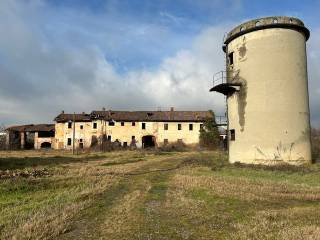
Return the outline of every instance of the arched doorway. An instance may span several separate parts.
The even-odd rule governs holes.
[[[155,142],[156,144],[155,137],[151,135],[145,135],[147,136],[143,136],[142,139],[142,147],[145,148],[151,148],[155,147]]]
[[[43,142],[42,144],[41,142],[41,148],[51,148],[51,143],[47,142]]]

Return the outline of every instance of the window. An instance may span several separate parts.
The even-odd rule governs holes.
[[[93,124],[93,129],[97,129],[97,123],[95,121]]]
[[[71,138],[68,138],[67,141],[67,145],[70,146],[72,142]]]
[[[234,54],[232,51],[231,54],[230,52],[228,56],[229,64],[229,65],[233,65],[234,63]]]
[[[132,126],[135,126],[136,125],[135,122],[132,122]]]
[[[168,139],[164,139],[164,145],[167,145],[168,143]]]
[[[111,135],[108,135],[107,138],[108,141],[111,141],[112,138]]]
[[[121,126],[124,126],[126,124],[123,122],[121,122]]]
[[[109,121],[108,125],[110,126],[114,126],[115,124],[115,122],[113,121]]]
[[[230,132],[230,139],[231,141],[235,141],[235,129],[231,129]]]
[[[72,128],[72,122],[68,122],[68,127],[69,129]]]
[[[165,123],[164,126],[164,130],[168,130],[168,123]]]
[[[182,130],[182,125],[180,124],[178,124],[178,130]]]
[[[135,140],[135,136],[132,136],[132,140]]]
[[[127,142],[123,142],[123,147],[127,147],[128,146]]]
[[[80,139],[79,142],[82,143],[83,141],[83,139]]]
[[[189,124],[189,131],[192,131],[193,129],[193,124]]]
[[[83,125],[80,125],[80,129],[83,129]]]
[[[146,123],[142,123],[142,129],[146,129]]]

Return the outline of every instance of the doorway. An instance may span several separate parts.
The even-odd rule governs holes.
[[[151,135],[145,135],[147,136],[143,136],[142,139],[142,147],[145,148],[151,148],[155,147],[155,137]]]
[[[42,144],[41,142],[41,146],[42,150],[43,148],[48,149],[46,148],[51,148],[51,143],[49,142],[43,142]]]

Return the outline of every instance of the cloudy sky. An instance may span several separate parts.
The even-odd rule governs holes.
[[[213,109],[218,114],[224,114],[224,100],[222,96],[207,92],[211,85],[212,74],[223,69],[224,63],[223,53],[221,49],[223,34],[241,22],[254,18],[273,15],[285,15],[294,16],[302,19],[311,32],[311,37],[307,44],[308,54],[309,85],[312,122],[314,126],[320,126],[320,0],[298,0],[271,0],[267,1],[225,0],[100,0],[0,0],[0,124],[40,123],[49,122],[62,110],[69,112],[89,112],[103,107],[123,110],[166,109],[172,106],[182,110],[204,110]]]

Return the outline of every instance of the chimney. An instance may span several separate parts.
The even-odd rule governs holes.
[[[174,120],[174,107],[171,107],[170,110],[170,117],[169,115],[170,120]]]

